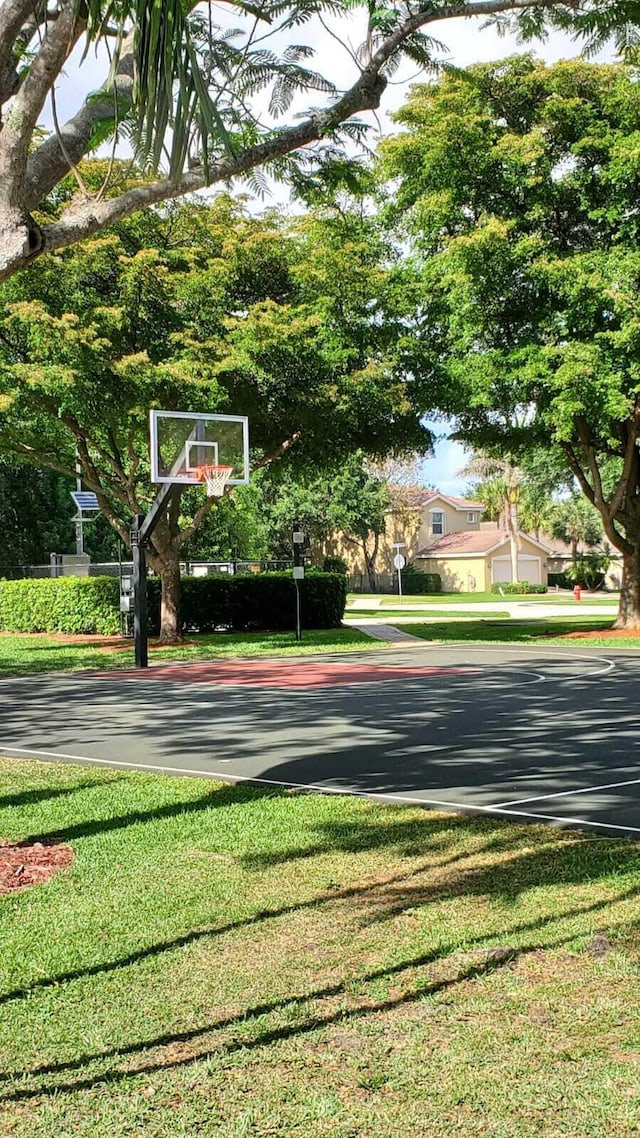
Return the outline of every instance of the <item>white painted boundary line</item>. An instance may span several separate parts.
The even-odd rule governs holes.
[[[513,805],[520,805],[526,803],[582,794],[596,793],[600,791],[620,787],[640,784],[640,778],[636,778],[602,785],[596,785],[558,792],[533,796],[520,799],[510,800],[496,804],[496,808],[507,807]]]
[[[588,679],[607,674],[614,670],[617,665],[615,661],[605,657],[582,654],[553,651],[554,646],[548,646],[544,651],[551,652],[550,659],[565,659],[570,661],[581,660],[602,662],[606,666],[597,670],[581,673],[575,678],[582,679]],[[526,657],[541,650],[535,645],[528,646],[505,644],[506,652],[495,645],[489,645],[485,648],[484,644],[470,644],[465,647],[478,651],[484,651],[502,656],[512,652],[524,652]],[[542,682],[552,682],[557,680],[558,676],[541,676]],[[445,645],[432,645],[433,648],[441,648]],[[503,661],[508,664],[510,660]],[[530,673],[536,675],[540,673]]]
[[[229,773],[162,765],[136,763],[120,760],[109,760],[49,751],[5,746],[0,740],[0,754],[15,754],[47,757],[52,759],[71,760],[79,763],[110,768],[126,768],[138,771],[201,777],[234,784],[244,783],[265,785],[339,796],[345,796],[417,806],[421,805],[439,807],[465,814],[483,814],[508,818],[534,820],[546,823],[566,824],[575,827],[597,828],[601,830],[640,834],[640,827],[624,826],[565,816],[539,814],[496,806],[476,805],[400,794],[392,792],[359,791],[351,788],[339,788],[317,784],[306,784],[247,775],[230,777]]]

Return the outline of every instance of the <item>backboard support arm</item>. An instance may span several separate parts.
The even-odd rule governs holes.
[[[134,643],[134,662],[136,668],[146,668],[148,664],[148,640],[147,569],[146,546],[158,522],[171,501],[180,496],[183,485],[166,483],[162,486],[147,514],[134,516],[130,532],[133,567],[133,621]]]

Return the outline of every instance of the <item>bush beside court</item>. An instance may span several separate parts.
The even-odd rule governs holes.
[[[295,628],[296,610],[296,589],[291,573],[261,573],[254,576],[234,576],[218,575],[205,578],[182,578],[181,615],[183,631],[213,632],[218,628],[228,628],[234,631],[283,631]],[[347,580],[342,574],[308,571],[300,583],[301,617],[303,627],[317,629],[340,628],[346,604]],[[149,579],[149,594],[150,627],[152,634],[159,632],[160,582],[156,579]]]
[[[546,594],[548,590],[547,586],[543,584],[536,584],[526,581],[519,581],[515,582],[505,582],[492,584],[491,593],[501,595],[537,595]]]
[[[402,571],[402,590],[405,595],[428,595],[442,592],[442,579],[439,573],[424,572],[410,561]]]
[[[106,577],[69,578],[0,581],[0,629],[9,632],[46,632],[111,635],[120,632],[118,579]],[[290,573],[266,573],[253,576],[218,576],[182,579],[182,622],[184,631],[206,633],[224,627],[235,631],[283,631],[295,628],[296,600],[295,584]],[[343,575],[309,571],[300,585],[302,626],[308,629],[340,628],[346,603],[347,583]],[[160,580],[151,577],[148,582],[149,618],[150,633],[157,634],[160,624]]]
[[[64,577],[53,579],[28,579],[13,581],[0,581],[0,630],[21,633],[46,632],[111,635],[120,632],[119,597],[119,586],[116,578],[104,577],[89,578]]]

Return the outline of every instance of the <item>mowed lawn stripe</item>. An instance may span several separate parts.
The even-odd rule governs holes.
[[[0,1132],[17,1138],[220,1135],[347,1135],[484,1134],[528,1138],[541,1132],[574,1136],[635,1133],[637,1122],[637,908],[640,856],[634,843],[474,818],[463,818],[336,797],[4,760],[0,764],[0,834],[7,841],[55,835],[75,851],[73,867],[44,885],[1,896]]]

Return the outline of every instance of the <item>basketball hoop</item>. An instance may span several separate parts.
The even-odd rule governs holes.
[[[227,483],[233,470],[233,466],[221,465],[205,465],[198,468],[198,474],[200,481],[206,483],[208,497],[222,497]]]

